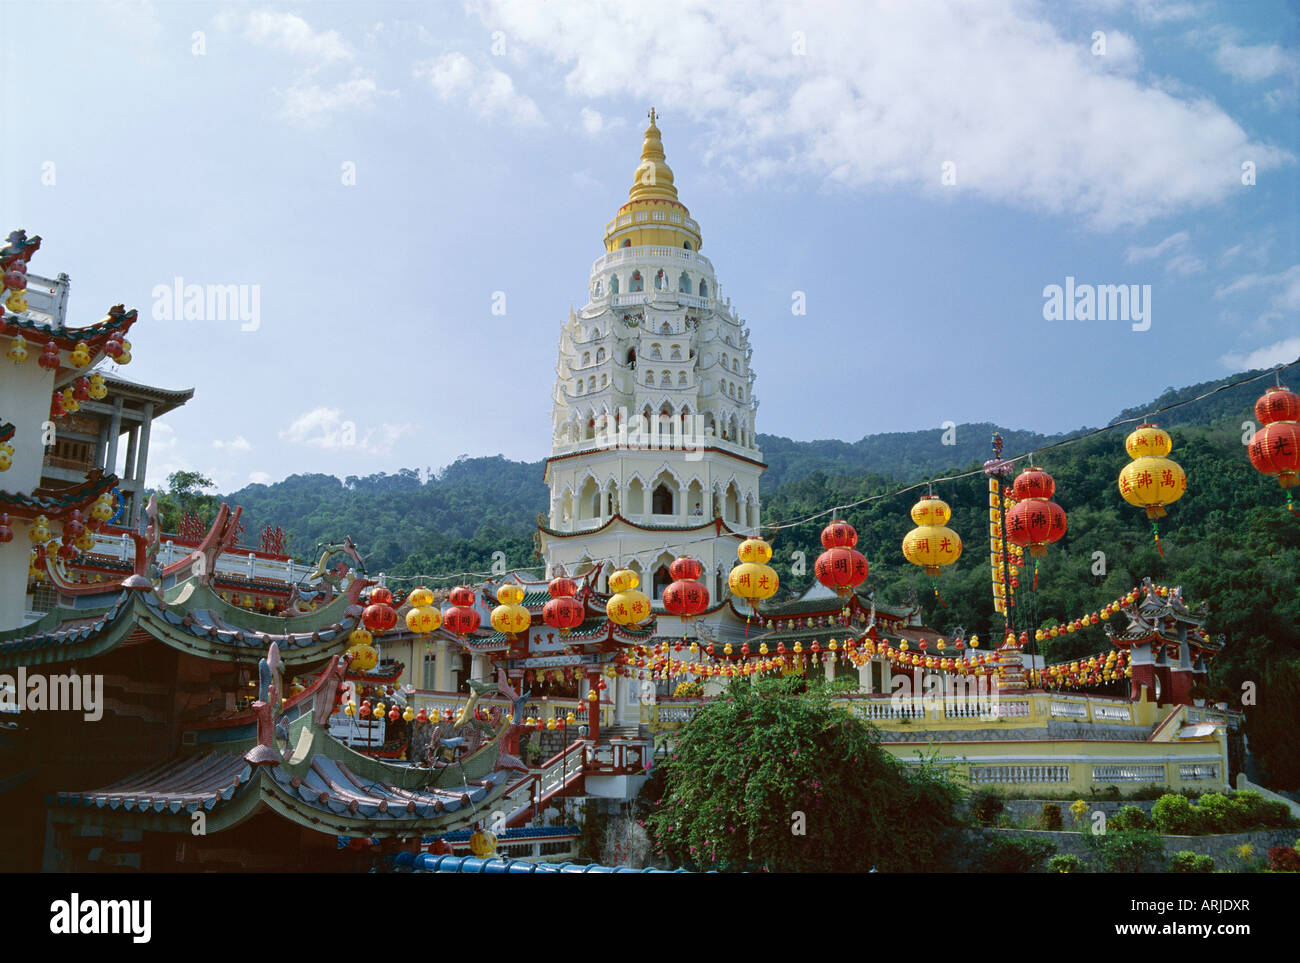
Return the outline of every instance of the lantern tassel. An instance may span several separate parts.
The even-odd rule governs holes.
[[[1033,591],[1037,592],[1038,584],[1038,571],[1036,559],[1033,563],[1034,568],[1033,573]]]
[[[1284,489],[1286,497],[1286,508],[1294,515],[1300,518],[1300,511],[1297,510],[1294,504],[1291,490],[1289,489]]]
[[[1162,558],[1164,557],[1163,548],[1161,544],[1158,529],[1158,522],[1153,519],[1152,526],[1154,540],[1159,554]]]
[[[940,594],[937,581],[933,582],[935,597],[944,608],[949,608]]]

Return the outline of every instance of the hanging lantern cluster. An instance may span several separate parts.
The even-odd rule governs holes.
[[[481,623],[481,618],[475,607],[476,595],[473,588],[462,584],[452,589],[448,596],[450,606],[442,611],[443,627],[463,639],[477,630]]]
[[[38,359],[38,365],[46,370],[55,371],[60,367],[60,359],[58,345],[54,340],[48,340],[44,347],[42,353]]]
[[[651,607],[649,598],[643,593],[637,590],[639,579],[637,573],[629,569],[621,569],[614,572],[609,576],[608,585],[612,594],[607,603],[606,609],[609,619],[618,625],[633,625],[641,623],[650,617]]]
[[[834,590],[842,598],[847,599],[867,577],[870,567],[864,555],[855,549],[858,539],[858,534],[852,525],[842,521],[832,521],[821,533],[821,541],[825,551],[819,555],[814,564],[814,574],[818,581],[825,586]]]
[[[25,292],[27,285],[27,264],[25,259],[21,257],[16,257],[5,265],[3,275],[4,305],[10,310],[16,313],[26,312],[28,306]]]
[[[72,350],[69,354],[69,359],[70,363],[79,368],[89,365],[91,360],[91,354],[88,345],[82,341],[78,341]]]
[[[1167,514],[1166,507],[1181,498],[1187,488],[1186,475],[1178,464],[1167,457],[1172,449],[1172,440],[1169,434],[1153,424],[1143,424],[1128,436],[1125,443],[1126,451],[1133,460],[1122,470],[1118,480],[1119,491],[1126,502],[1144,509],[1152,523],[1153,536],[1158,550],[1163,557],[1163,549],[1160,544],[1157,520]]]
[[[754,616],[758,616],[760,603],[774,595],[779,586],[779,579],[775,570],[767,562],[772,558],[772,549],[768,542],[755,536],[742,541],[736,551],[741,564],[734,566],[729,574],[728,583],[732,594],[749,602]],[[749,620],[747,616],[747,634]]]
[[[960,537],[945,524],[951,519],[951,508],[937,495],[930,494],[922,497],[911,511],[912,520],[917,526],[906,535],[902,544],[903,555],[910,563],[924,568],[925,572],[934,580],[939,576],[942,567],[954,563],[961,556],[962,544]],[[935,581],[934,590],[936,597],[945,606]]]
[[[1041,670],[1030,670],[1028,674],[1031,682],[1047,689],[1070,689],[1116,682],[1132,676],[1128,650],[1112,650],[1104,655],[1097,654],[1086,658],[1050,665]]]
[[[0,441],[0,471],[6,471],[11,467],[14,450],[13,446],[7,441]]]
[[[698,581],[703,573],[703,565],[697,560],[688,556],[679,556],[669,565],[669,574],[675,580],[664,590],[663,601],[665,610],[668,614],[680,617],[687,623],[691,622],[708,608],[710,600],[708,589]]]
[[[362,612],[362,621],[367,630],[376,635],[381,634],[393,628],[397,622],[397,613],[392,606],[393,596],[390,590],[382,586],[376,586],[369,591],[369,603]]]
[[[1265,476],[1275,477],[1285,493],[1287,506],[1292,513],[1300,515],[1295,506],[1291,490],[1300,482],[1300,396],[1280,384],[1268,388],[1265,394],[1255,403],[1255,414],[1262,427],[1255,432],[1248,447],[1248,454],[1253,467]]]
[[[1055,483],[1052,475],[1032,466],[1017,476],[1013,485],[1014,505],[1006,516],[1008,540],[1021,547],[1028,547],[1031,556],[1040,557],[1046,553],[1046,546],[1062,538],[1067,530],[1066,512],[1051,499],[1055,491]]]
[[[104,376],[98,373],[92,373],[89,377],[89,386],[88,391],[89,397],[93,400],[102,400],[107,396],[108,392],[105,381]]]
[[[514,583],[505,583],[497,591],[498,606],[491,611],[490,622],[493,628],[513,641],[522,633],[526,632],[531,623],[531,616],[527,608],[520,604],[525,596],[524,588]]]
[[[433,603],[433,593],[427,587],[419,586],[410,592],[407,600],[410,606],[404,620],[409,631],[418,635],[427,635],[437,630],[442,624],[441,613]]]
[[[14,536],[9,515],[0,511],[0,544],[5,544],[11,542]]]
[[[126,339],[120,330],[112,333],[105,342],[103,349],[105,354],[118,364],[126,365],[131,361],[131,343]]]
[[[575,628],[579,627],[585,619],[585,606],[576,599],[577,585],[575,581],[566,577],[556,577],[549,582],[547,590],[552,599],[544,605],[542,615],[543,621],[547,626],[559,630],[561,637],[566,636]]]

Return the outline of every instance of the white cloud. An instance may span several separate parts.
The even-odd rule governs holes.
[[[588,107],[583,107],[580,112],[581,122],[584,130],[587,134],[592,136],[617,130],[625,126],[625,120],[620,117],[610,118],[605,116],[598,110]]]
[[[415,76],[426,81],[443,100],[462,99],[480,115],[489,120],[503,119],[521,126],[539,126],[542,122],[542,115],[534,101],[526,95],[516,91],[512,77],[496,68],[478,66],[462,53],[452,52],[419,64],[414,69]]]
[[[1284,271],[1268,274],[1255,273],[1244,275],[1231,283],[1220,287],[1215,292],[1215,298],[1225,297],[1260,288],[1273,290],[1268,303],[1271,308],[1280,312],[1300,312],[1300,264],[1296,264]]]
[[[382,423],[359,433],[355,422],[343,419],[340,410],[321,406],[304,413],[294,420],[286,430],[279,432],[280,439],[293,444],[333,451],[359,450],[372,454],[388,454],[400,439],[415,430],[413,425]]]
[[[1287,50],[1275,44],[1259,45],[1240,45],[1223,36],[1214,52],[1213,60],[1220,70],[1243,82],[1257,82],[1279,75],[1295,75],[1300,67],[1300,58],[1294,50]]]
[[[222,25],[235,25],[241,18],[244,36],[253,43],[306,59],[316,65],[325,65],[351,60],[354,52],[335,30],[316,31],[302,17],[287,12],[253,11],[240,18],[233,18],[228,14],[218,19]]]
[[[373,74],[358,67],[349,79],[329,85],[318,84],[308,74],[301,77],[283,94],[282,116],[303,126],[316,126],[332,115],[344,110],[370,108],[379,95],[396,96],[396,91],[381,91]]]
[[[1233,370],[1247,370],[1272,367],[1277,365],[1291,362],[1300,358],[1300,335],[1282,340],[1246,353],[1229,353],[1222,356],[1219,361],[1226,367]]]
[[[704,6],[684,0],[602,6],[599,17],[583,2],[536,3],[531,0],[473,0],[484,23],[561,66],[569,94],[587,99],[630,97],[703,122],[712,139],[706,157],[754,182],[803,172],[850,190],[903,185],[925,193],[966,192],[985,200],[1083,218],[1097,230],[1139,224],[1222,201],[1239,189],[1240,158],[1249,157],[1264,170],[1295,161],[1287,151],[1253,140],[1217,104],[1196,95],[1176,95],[1119,73],[1090,55],[1088,35],[1064,37],[1032,5],[937,2],[922,4],[864,4],[851,0],[801,5],[774,2]],[[1148,19],[1182,17],[1186,5],[1145,4]],[[956,188],[941,186],[942,165],[956,164]]]
[[[259,471],[249,473],[248,480],[250,484],[265,484],[270,485],[273,481],[273,476],[267,472]]]
[[[1153,246],[1147,247],[1130,246],[1126,251],[1126,263],[1134,263],[1159,257],[1185,246],[1191,237],[1187,231],[1181,231],[1167,237]]]
[[[246,452],[252,449],[251,443],[242,435],[238,435],[232,441],[225,441],[218,439],[212,440],[212,447],[221,450],[236,452]]]
[[[1183,252],[1171,257],[1165,264],[1165,271],[1183,276],[1188,276],[1205,270],[1206,265],[1198,256]]]

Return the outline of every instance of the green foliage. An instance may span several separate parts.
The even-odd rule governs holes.
[[[184,514],[194,515],[205,524],[210,523],[219,508],[220,500],[215,494],[207,494],[204,490],[214,488],[214,481],[198,472],[190,471],[178,471],[170,474],[167,480],[168,488],[156,492],[160,523],[163,531],[176,532],[181,518]]]
[[[1063,825],[1061,806],[1051,803],[1044,803],[1041,809],[1040,816],[1040,823],[1043,829],[1051,831],[1058,831],[1062,829]]]
[[[1041,871],[1045,860],[1055,853],[1056,847],[1053,841],[1039,837],[1024,836],[998,832],[986,839],[975,864],[977,871],[995,873],[1029,873]]]
[[[1193,804],[1184,796],[1177,794],[1167,794],[1158,799],[1152,809],[1152,815],[1156,828],[1161,834],[1172,835],[1198,835],[1201,824],[1200,816]]]
[[[1072,854],[1058,854],[1048,859],[1048,871],[1056,873],[1075,873],[1084,871],[1084,863],[1079,857]]]
[[[1174,873],[1213,873],[1215,866],[1214,857],[1204,854],[1200,854],[1190,851],[1179,851],[1170,858],[1170,871]]]
[[[1152,827],[1151,820],[1146,811],[1138,806],[1130,805],[1124,805],[1109,821],[1109,827],[1114,830],[1124,831],[1129,830],[1146,830]]]
[[[1150,830],[1133,829],[1108,832],[1104,834],[1085,836],[1101,867],[1107,872],[1134,872],[1153,871],[1160,864],[1163,853],[1163,846],[1159,835]]]
[[[982,789],[972,795],[970,803],[970,812],[976,823],[981,826],[994,826],[1005,809],[1005,803],[1001,795],[990,789]]]
[[[724,697],[705,705],[685,730],[676,751],[665,764],[663,794],[644,820],[657,848],[673,865],[734,871],[922,871],[941,867],[950,847],[944,845],[961,790],[933,765],[906,766],[879,748],[874,732],[847,711],[831,704],[833,688],[820,679],[734,680]]]

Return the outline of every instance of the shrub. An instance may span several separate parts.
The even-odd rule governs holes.
[[[1089,808],[1088,803],[1082,799],[1077,799],[1070,805],[1070,812],[1076,823],[1082,826]]]
[[[973,795],[971,802],[971,813],[978,824],[982,826],[993,826],[1005,808],[1005,803],[1001,796],[992,790],[982,790]]]
[[[1167,794],[1157,800],[1151,811],[1155,826],[1160,833],[1171,835],[1198,835],[1201,822],[1199,812],[1186,797],[1181,795]]]
[[[1211,856],[1188,851],[1181,851],[1171,856],[1171,872],[1178,873],[1212,873],[1214,869],[1214,861]]]
[[[1112,829],[1121,831],[1128,830],[1147,830],[1151,828],[1151,820],[1146,811],[1137,806],[1127,805],[1122,807],[1110,820],[1109,824]]]
[[[1056,851],[1055,843],[1041,838],[999,834],[986,842],[982,856],[976,866],[979,871],[995,873],[1028,873],[1040,871],[1044,861]]]
[[[1202,827],[1202,832],[1221,833],[1230,833],[1238,828],[1237,817],[1238,813],[1227,796],[1221,793],[1206,793],[1200,799],[1197,808]]]
[[[1050,858],[1047,865],[1050,872],[1061,873],[1083,872],[1083,864],[1079,857],[1072,854],[1058,854]]]
[[[1159,835],[1149,830],[1123,830],[1102,835],[1086,837],[1093,848],[1103,869],[1110,872],[1140,872],[1154,869],[1160,864],[1163,853],[1163,846]]]
[[[1059,805],[1049,803],[1045,803],[1042,807],[1040,815],[1040,821],[1043,828],[1047,830],[1058,831],[1062,829],[1063,823],[1061,809]]]
[[[1300,872],[1300,852],[1293,848],[1278,846],[1268,849],[1269,868],[1275,872]]]

